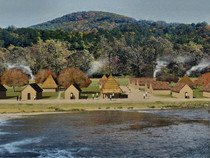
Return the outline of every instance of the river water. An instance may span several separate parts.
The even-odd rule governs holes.
[[[161,157],[159,158],[170,157],[199,158],[209,158],[210,156],[209,144],[210,140],[210,119],[210,113],[204,109],[191,109],[189,110],[156,110],[134,111],[99,111],[63,114],[57,114],[30,116],[12,119],[0,119],[0,157],[35,157],[42,158],[46,157],[53,158],[69,158],[92,157],[96,158],[101,157],[114,157],[118,158],[123,157],[139,158]]]

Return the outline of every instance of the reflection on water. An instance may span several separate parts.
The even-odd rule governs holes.
[[[102,111],[75,113],[32,116],[25,118],[19,118],[12,120],[0,120],[0,157],[58,157],[143,157],[207,157],[210,155],[210,151],[208,150],[210,138],[209,137],[209,113],[205,110],[149,110],[147,111]]]

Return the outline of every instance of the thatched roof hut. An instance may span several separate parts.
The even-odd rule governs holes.
[[[106,81],[107,81],[108,77],[107,79],[106,75],[102,75],[104,76],[99,80],[99,88],[101,89]]]
[[[192,88],[188,85],[184,83],[179,83],[171,89],[172,93],[172,96],[176,98],[193,98],[193,92]],[[186,97],[187,96],[189,97]]]
[[[46,79],[42,85],[43,90],[46,92],[46,91],[49,92],[53,92],[57,91],[58,86],[53,77],[51,76],[53,75],[49,75],[47,79]]]
[[[153,90],[171,90],[171,88],[168,82],[156,81],[154,81],[150,83],[151,86]]]
[[[7,90],[4,86],[0,84],[0,99],[6,99],[6,92]]]
[[[64,98],[68,100],[73,99],[80,99],[80,95],[82,91],[78,85],[74,84],[73,84],[69,86],[64,93]]]
[[[119,83],[115,80],[113,76],[110,75],[107,80],[102,87],[101,91],[103,95],[104,94],[111,94],[115,93],[113,94],[118,94],[122,93],[122,89],[120,88]]]
[[[178,83],[181,83],[186,84],[192,88],[196,87],[195,86],[195,83],[187,76],[185,76],[181,78]]]
[[[35,83],[33,83],[28,85],[22,90],[21,94],[22,100],[29,100],[40,99],[42,98],[42,94],[43,90],[40,86],[39,88],[39,85]]]
[[[151,81],[149,85],[150,93],[154,94],[169,95],[171,92],[171,88],[168,82],[157,81],[153,81],[152,83]]]
[[[150,83],[155,81],[155,78],[151,78],[141,77],[143,78],[138,78],[138,85],[140,86],[144,86],[150,84]]]

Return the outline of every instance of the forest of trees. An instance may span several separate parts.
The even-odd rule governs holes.
[[[193,66],[198,64],[203,60],[210,60],[210,31],[207,23],[189,24],[168,24],[164,22],[139,21],[134,23],[129,23],[118,26],[111,29],[107,29],[93,28],[89,31],[41,30],[33,28],[16,28],[12,26],[4,29],[0,29],[0,76],[9,64],[20,64],[30,66],[30,67],[35,75],[40,69],[49,69],[56,73],[68,67],[73,67],[78,68],[84,72],[92,72],[88,75],[108,74],[111,73],[115,75],[148,76],[152,76],[158,60],[168,62],[167,66],[162,69],[162,74],[170,74],[178,76],[182,76]],[[192,73],[192,76],[196,76],[205,71],[209,71],[209,67],[201,71]],[[97,63],[101,65],[93,65]]]

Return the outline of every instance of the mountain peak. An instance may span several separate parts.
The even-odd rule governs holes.
[[[118,26],[123,24],[132,23],[136,22],[136,20],[132,18],[117,14],[113,13],[98,11],[91,11],[85,12],[87,11],[83,11],[81,12],[77,12],[69,14],[63,16],[47,22],[42,23],[37,25],[31,26],[31,28],[41,29],[45,29],[54,30],[59,29],[67,31],[77,30],[78,31],[89,31],[95,28],[100,29],[112,29]]]

